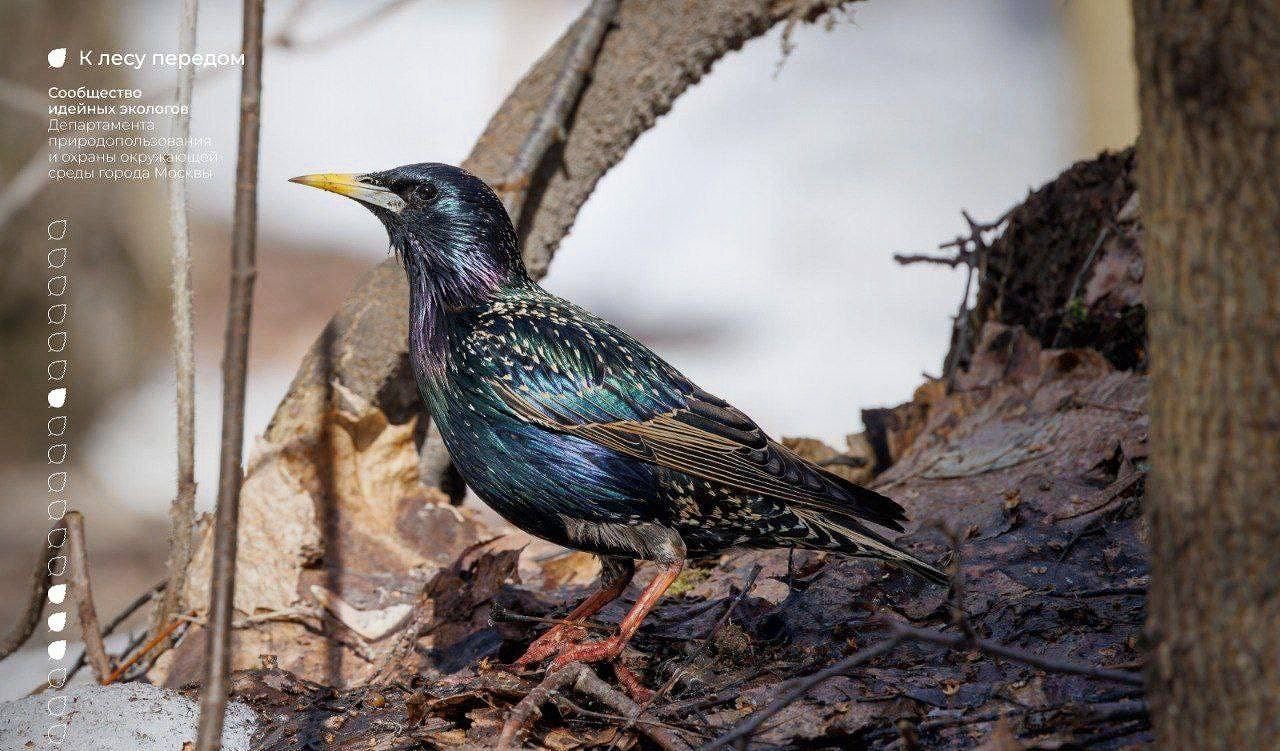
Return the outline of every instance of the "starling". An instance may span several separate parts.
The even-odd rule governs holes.
[[[770,438],[747,415],[699,387],[641,343],[608,322],[542,289],[525,271],[513,226],[497,194],[481,180],[460,168],[428,162],[367,174],[315,174],[292,179],[358,200],[381,220],[405,269],[410,291],[409,351],[413,376],[460,474],[476,494],[513,525],[548,541],[598,555],[603,562],[602,587],[531,645],[515,665],[525,668],[555,654],[554,666],[616,658],[690,557],[719,553],[731,547],[814,549],[883,560],[938,584],[947,582],[941,571],[894,546],[875,526],[900,532],[907,516],[896,502],[817,467]],[[627,588],[638,560],[656,563],[661,568],[609,639],[579,643],[583,630],[569,625],[598,611]]]

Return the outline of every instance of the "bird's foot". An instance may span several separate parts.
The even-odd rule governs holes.
[[[586,638],[587,632],[583,626],[570,622],[564,622],[554,626],[533,641],[522,656],[512,663],[512,667],[522,671],[526,670],[550,656],[580,642]]]
[[[552,662],[549,669],[553,671],[563,667],[573,662],[581,662],[585,664],[613,660],[621,654],[626,642],[620,635],[615,635],[602,640],[579,643],[562,649]]]

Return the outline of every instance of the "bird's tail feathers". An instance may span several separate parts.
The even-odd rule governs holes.
[[[836,548],[851,555],[876,558],[938,585],[947,586],[951,579],[938,568],[911,554],[896,547],[889,540],[859,524],[842,523],[823,514],[804,509],[797,509],[793,507],[793,511],[813,530],[824,544],[814,545],[818,548]]]

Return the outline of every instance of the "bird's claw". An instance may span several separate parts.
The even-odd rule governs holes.
[[[522,671],[526,670],[550,656],[580,642],[586,638],[587,632],[585,628],[576,624],[567,622],[557,624],[533,641],[522,656],[512,663],[512,667]]]
[[[549,669],[553,671],[563,667],[573,662],[580,662],[586,664],[611,660],[617,658],[622,653],[625,643],[621,636],[615,635],[602,640],[579,643],[561,650],[552,662]]]

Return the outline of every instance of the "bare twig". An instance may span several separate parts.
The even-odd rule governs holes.
[[[749,738],[762,725],[779,712],[800,698],[817,685],[832,677],[843,674],[896,648],[902,640],[901,636],[894,635],[871,646],[863,649],[824,669],[803,678],[795,679],[781,695],[762,710],[753,714],[727,732],[699,748],[698,751],[713,751]]]
[[[18,621],[0,642],[0,659],[7,657],[21,647],[34,632],[44,608],[52,574],[51,564],[65,540],[66,530],[65,522],[59,522],[50,531],[41,549],[39,557],[31,579],[28,601]],[[54,543],[55,538],[61,538],[62,542]]]
[[[119,679],[129,668],[163,641],[184,621],[179,617],[171,621],[157,634],[148,641],[139,649],[127,658],[102,681],[103,685],[108,685]]]
[[[950,256],[939,256],[922,253],[894,253],[893,258],[899,265],[907,265],[917,263],[930,263],[947,266],[953,268],[963,264],[970,265],[972,257],[970,253],[962,251]]]
[[[166,588],[155,609],[149,633],[153,639],[174,616],[180,607],[193,547],[194,504],[196,489],[194,466],[194,441],[195,419],[194,402],[195,380],[193,337],[192,291],[188,221],[188,200],[184,162],[176,165],[166,156],[172,170],[168,185],[169,217],[172,251],[173,302],[172,306],[176,388],[176,417],[177,463],[176,490],[170,510],[170,533]],[[179,68],[176,99],[177,112],[174,116],[171,135],[185,155],[190,131],[190,108],[194,83],[194,66]],[[198,0],[183,0],[181,28],[179,34],[179,53],[195,53]]]
[[[893,634],[898,637],[961,649],[971,648],[992,656],[1004,658],[1055,673],[1077,675],[1139,687],[1144,685],[1143,677],[1139,673],[1089,666],[1040,656],[997,642],[981,639],[973,640],[962,634],[952,634],[895,623],[891,627]]]
[[[977,222],[966,210],[960,212],[968,227],[968,235],[959,235],[953,240],[939,244],[938,250],[953,248],[957,251],[952,256],[938,256],[920,253],[898,253],[893,256],[896,262],[903,265],[922,262],[946,265],[952,268],[962,265],[967,267],[966,281],[954,321],[950,345],[943,366],[943,376],[950,382],[959,366],[967,361],[972,345],[973,334],[969,298],[975,273],[985,274],[986,259],[991,246],[983,234],[998,230],[1007,222],[1012,213],[1012,208],[991,222]]]
[[[628,697],[608,685],[586,666],[580,663],[572,663],[546,675],[542,681],[514,706],[504,725],[496,748],[500,751],[510,748],[519,730],[527,723],[540,717],[542,705],[548,703],[560,691],[569,688],[606,706],[627,717],[638,718],[643,709]],[[687,751],[689,745],[661,724],[634,720],[635,730],[666,751]]]
[[[104,640],[109,636],[132,615],[140,609],[165,587],[163,581],[154,585],[138,596],[126,606],[103,627],[101,633]],[[82,652],[68,672],[65,679],[64,686],[87,664],[86,654]],[[132,647],[126,647],[122,655],[128,654]]]
[[[259,145],[264,0],[244,0],[242,46],[245,61],[242,69],[230,288],[223,366],[223,403],[219,484],[214,534],[209,633],[206,652],[206,669],[197,746],[198,751],[216,751],[220,749],[227,696],[240,493],[242,474],[245,388],[255,266],[258,155]]]
[[[110,663],[105,647],[99,622],[93,600],[88,565],[82,515],[77,510],[66,513],[65,520],[68,532],[68,543],[69,563],[68,574],[77,602],[77,614],[80,624],[88,662],[97,680],[102,682],[110,671]]]
[[[551,696],[576,680],[579,673],[586,668],[580,663],[572,663],[560,669],[548,673],[541,682],[513,707],[505,722],[496,747],[497,751],[504,751],[510,748],[519,730],[530,721],[534,721],[541,716],[541,707],[549,701]]]
[[[624,694],[611,687],[585,666],[580,666],[577,678],[573,685],[574,690],[597,701],[623,715],[633,718],[635,730],[666,751],[687,751],[689,745],[664,727],[643,721],[640,717],[643,709]]]
[[[500,187],[508,213],[517,229],[521,228],[523,207],[529,195],[532,181],[542,163],[554,144],[566,139],[568,119],[580,97],[592,65],[619,5],[619,0],[594,0],[578,21],[578,31],[553,84],[551,93],[533,126],[526,136]]]
[[[559,625],[572,625],[587,629],[591,629],[603,632],[613,632],[613,627],[590,620],[572,621],[563,619],[531,616],[512,611],[494,601],[490,606],[489,618],[492,623],[524,623],[548,625],[553,627]]]

